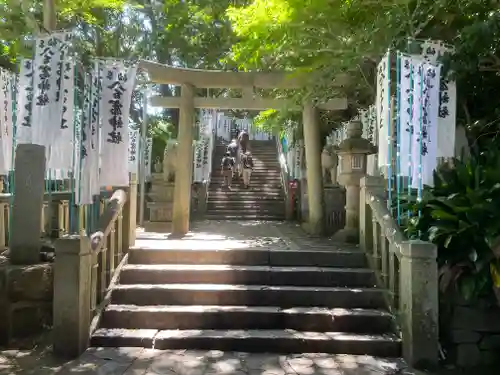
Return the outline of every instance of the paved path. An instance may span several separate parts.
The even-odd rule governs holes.
[[[77,360],[61,365],[53,363],[40,363],[34,368],[22,370],[3,370],[0,374],[47,375],[51,374],[66,375],[213,375],[219,374],[230,375],[342,375],[381,375],[400,374],[404,373],[402,365],[399,361],[393,361],[365,356],[335,355],[318,353],[294,355],[260,354],[239,353],[235,352],[178,350],[162,351],[152,349],[132,348],[91,348]]]
[[[91,348],[77,360],[66,363],[51,356],[49,348],[42,343],[33,351],[19,351],[13,350],[0,353],[0,375],[21,374],[46,375],[53,374],[68,375],[72,374],[85,375],[209,375],[222,374],[245,375],[316,375],[378,375],[403,374],[404,364],[398,360],[393,361],[366,356],[319,354],[284,355],[270,354],[257,354],[211,351],[160,351],[152,349],[126,348]],[[339,247],[325,239],[312,238],[304,234],[296,225],[277,222],[249,221],[236,222],[226,221],[204,221],[195,223],[190,234],[183,239],[169,239],[166,233],[138,231],[136,246],[159,248],[167,246],[175,248],[191,248],[242,249],[269,248],[294,250],[313,247],[328,251]]]

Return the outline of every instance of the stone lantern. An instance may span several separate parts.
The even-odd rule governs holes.
[[[362,125],[360,121],[356,120],[351,120],[347,126],[347,138],[336,147],[336,151],[340,158],[341,162],[339,178],[339,183],[345,187],[346,191],[346,203],[345,207],[346,213],[346,222],[345,227],[335,234],[334,238],[339,241],[353,243],[358,243],[359,239],[359,234],[358,230],[359,226],[360,190],[360,182],[361,178],[366,176],[367,164],[367,156],[377,152],[377,148],[371,144],[368,140],[362,138]]]

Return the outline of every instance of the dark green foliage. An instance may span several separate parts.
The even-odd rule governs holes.
[[[438,265],[440,269],[441,287],[443,291],[456,282],[463,296],[468,299],[491,290],[493,267],[497,263],[493,247],[500,235],[500,151],[494,146],[475,154],[467,161],[454,160],[454,166],[444,166],[434,173],[434,187],[425,187],[422,200],[417,202],[415,192],[400,198],[401,221],[408,238],[430,241],[438,246]]]

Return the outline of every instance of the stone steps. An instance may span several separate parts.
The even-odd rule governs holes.
[[[244,208],[250,208],[260,204],[268,207],[271,206],[277,206],[281,207],[284,203],[282,199],[274,199],[262,200],[256,199],[254,200],[245,198],[236,200],[220,199],[213,198],[207,201],[208,206],[220,206],[220,205]]]
[[[252,174],[250,188],[242,187],[242,179],[238,176],[233,178],[231,189],[222,186],[224,181],[220,170],[220,161],[225,152],[225,146],[219,145],[216,149],[208,197],[206,218],[212,220],[268,220],[273,221],[285,219],[284,193],[283,194],[279,163],[275,142],[268,142],[250,143],[250,149],[253,155],[254,167]]]
[[[131,264],[124,266],[120,275],[120,284],[164,284],[191,283],[200,284],[204,283],[211,284],[231,284],[252,285],[264,283],[268,285],[279,286],[284,285],[307,286],[334,286],[373,287],[375,283],[375,276],[371,270],[364,268],[303,267],[249,266],[219,265],[166,264],[144,265]]]
[[[239,305],[296,307],[363,308],[384,308],[385,304],[384,296],[385,292],[377,288],[321,287],[278,286],[262,285],[209,284],[121,284],[114,287],[111,300],[113,304],[154,305],[166,304],[171,305]]]
[[[367,267],[365,255],[360,251],[337,250],[330,248],[323,251],[315,250],[281,250],[246,249],[235,249],[231,250],[221,249],[214,250],[198,249],[192,249],[188,251],[182,248],[176,249],[171,245],[169,249],[139,248],[132,247],[129,252],[129,264],[154,264],[158,265],[167,264],[188,264],[199,265],[204,264],[211,265],[216,264],[220,265],[249,266],[299,267],[335,267],[362,268]]]
[[[250,200],[256,202],[254,206],[256,208],[263,206],[265,206],[269,203],[273,203],[277,205],[278,201],[282,206],[284,203],[284,198],[278,193],[273,196],[259,199],[259,192],[255,192],[252,194],[244,194],[240,197],[238,197],[238,193],[243,193],[247,192],[243,189],[240,190],[236,187],[231,187],[231,189],[225,188],[227,192],[226,196],[224,196],[225,191],[217,192],[219,193],[213,195],[211,199],[207,203],[209,204],[215,200],[219,202],[218,207],[222,204],[222,200],[230,205],[234,203],[243,202]],[[266,192],[266,195],[270,195],[274,192]]]
[[[207,208],[212,211],[217,211],[217,213],[222,214],[234,215],[239,214],[252,214],[256,215],[265,213],[266,214],[273,214],[280,215],[282,210],[282,205],[277,206],[275,205],[246,206],[246,207],[237,206],[229,204],[220,204],[218,205],[211,205]]]
[[[375,356],[386,357],[398,357],[400,353],[400,339],[394,335],[371,335],[368,340],[365,335],[359,335],[351,333],[327,332],[297,332],[293,330],[228,330],[149,330],[103,329],[97,331],[92,338],[93,346],[112,347],[126,346],[153,347],[158,350],[175,349],[195,349],[233,351],[237,347],[239,351],[253,352],[303,353],[305,348],[309,352],[334,353],[345,353],[357,355],[362,355],[368,352]]]
[[[266,213],[252,214],[253,213],[248,214],[238,213],[240,214],[217,213],[207,213],[204,217],[208,220],[224,220],[247,221],[251,221],[255,220],[260,221],[282,221],[286,219],[285,215],[284,213],[276,214],[264,214]]]
[[[260,189],[273,188],[281,190],[281,179],[275,179],[264,177],[254,179],[253,177],[251,180],[251,187],[253,188]],[[211,184],[210,188],[214,189],[218,189],[223,182],[224,181],[223,177],[216,176],[211,180]],[[234,176],[232,180],[233,183],[239,183],[243,181],[243,178],[238,176]]]
[[[235,249],[200,249],[179,247],[187,243],[171,242],[167,248],[146,247],[129,249],[128,264],[122,268],[118,282],[111,290],[111,300],[101,317],[99,329],[92,334],[91,345],[107,347],[135,346],[159,349],[196,349],[288,353],[319,352],[399,357],[401,348],[400,338],[394,334],[394,319],[386,309],[386,291],[375,287],[375,276],[368,267],[364,254],[354,247],[340,250],[328,246],[316,249],[294,250],[261,248]]]
[[[277,182],[281,183],[281,177],[279,173],[273,174],[269,174],[265,172],[252,172],[252,180],[272,180],[273,182]],[[218,180],[216,179],[222,180],[223,178],[222,174],[218,173],[217,173],[212,176],[211,181]]]
[[[290,329],[302,331],[319,332],[323,331],[380,334],[386,333],[392,329],[393,321],[392,315],[385,311],[370,309],[335,309],[312,307],[302,307],[284,308],[269,306],[216,306],[191,305],[187,306],[157,305],[144,306],[130,305],[109,305],[102,318],[102,325],[108,328],[121,329],[149,329],[164,330],[177,329],[181,330],[190,329],[206,329],[229,330],[241,329],[252,330],[281,330]]]
[[[250,214],[255,215],[264,213],[273,215],[273,214],[277,215],[281,214],[283,207],[279,206],[262,206],[262,205],[250,207],[242,207],[227,205],[221,205],[213,206],[213,205],[208,208],[210,210],[217,211],[218,214],[225,215],[225,214],[229,215],[246,214],[244,215]]]
[[[158,350],[175,349],[194,349],[251,352],[267,352],[290,353],[316,352],[323,353],[341,353],[357,355],[362,355],[369,353],[374,356],[387,357],[400,357],[400,341],[397,336],[388,334],[367,336],[362,334],[331,332],[299,332],[292,330],[165,330],[145,329],[141,330],[113,329],[99,329],[92,337],[91,344],[95,346],[106,347],[134,346],[143,347],[153,347]]]
[[[242,201],[250,197],[254,197],[255,199],[262,198],[278,197],[284,200],[284,194],[279,188],[275,187],[267,187],[265,186],[260,188],[258,187],[251,186],[247,188],[243,185],[238,182],[233,182],[230,189],[225,186],[219,185],[213,188],[213,193],[211,198],[217,198],[220,200],[228,200],[232,196],[237,196]]]
[[[209,195],[208,200],[214,199],[221,200],[229,200],[233,197],[243,201],[243,200],[250,199],[260,200],[279,199],[284,200],[284,193],[276,188],[262,188],[254,187],[244,188],[235,184],[229,189],[225,187],[224,188],[219,185],[217,186],[217,190],[212,190]]]

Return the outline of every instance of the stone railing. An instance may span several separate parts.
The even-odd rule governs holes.
[[[366,253],[371,267],[376,271],[378,286],[387,290],[387,302],[395,316],[402,333],[403,355],[411,366],[422,367],[437,364],[439,349],[438,320],[438,293],[437,250],[435,245],[427,242],[407,240],[387,208],[386,199],[385,181],[379,177],[368,176],[361,179],[359,234],[361,248]]]
[[[132,242],[131,230],[131,205],[124,190],[117,190],[111,196],[99,218],[95,231],[88,237],[84,231],[78,235],[66,235],[56,241],[55,250],[53,314],[53,322],[54,354],[66,357],[76,357],[88,347],[90,334],[97,328],[101,313],[110,300],[109,286],[116,283],[116,278],[122,266],[126,262],[128,249]]]
[[[72,204],[72,193],[69,191],[57,191],[55,192],[45,193],[40,232],[42,238],[58,238],[66,234],[83,230],[92,230],[95,220],[94,216],[100,212],[105,202],[110,196],[112,192],[102,191],[98,201],[90,209],[89,206],[77,206]],[[9,231],[11,214],[12,194],[7,193],[5,194],[0,194],[0,251],[9,247]]]

